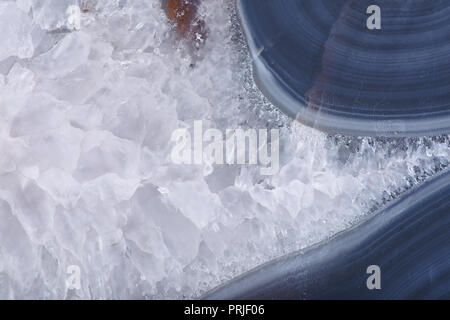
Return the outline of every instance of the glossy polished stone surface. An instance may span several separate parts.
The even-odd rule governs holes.
[[[333,132],[382,136],[415,136],[450,132],[450,1],[444,0],[413,1],[373,0],[237,0],[241,21],[254,61],[254,71],[257,83],[265,95],[283,111],[309,125]],[[366,12],[370,5],[378,5],[381,10],[381,30],[369,30],[366,25],[369,16]]]
[[[356,227],[344,232],[327,242],[314,248],[285,257],[261,267],[239,278],[207,295],[206,299],[450,299],[450,173],[446,172],[411,192],[372,218]],[[381,290],[369,290],[365,284],[369,276],[366,272],[369,265],[378,265],[381,270]]]

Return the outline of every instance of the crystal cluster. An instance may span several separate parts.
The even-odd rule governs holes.
[[[270,259],[328,238],[435,172],[448,166],[449,138],[384,140],[330,136],[287,119],[272,107],[255,88],[250,76],[250,65],[233,13],[232,1],[205,0],[199,9],[209,32],[208,40],[194,53],[174,34],[159,1],[137,0],[26,0],[2,1],[0,5],[0,191],[0,298],[82,299],[133,298],[192,298],[234,276]],[[172,132],[179,127],[189,128],[200,118],[216,128],[278,127],[281,131],[281,167],[278,175],[261,177],[257,166],[216,166],[212,168],[172,164],[170,157]],[[67,27],[67,7],[81,5],[81,26],[77,31]],[[81,269],[81,288],[67,288],[68,267],[74,265]]]

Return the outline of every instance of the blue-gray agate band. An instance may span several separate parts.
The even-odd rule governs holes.
[[[239,14],[253,58],[255,78],[260,88],[271,101],[288,114],[312,126],[334,132],[364,135],[393,136],[413,136],[437,134],[450,132],[450,0],[286,0],[237,0]],[[367,7],[377,4],[381,9],[381,30],[371,30],[367,28]]]
[[[345,231],[328,241],[313,248],[276,260],[242,276],[208,294],[205,298],[210,299],[450,299],[450,173],[447,171],[396,201],[390,206],[373,217],[350,230]],[[367,268],[372,265],[380,266],[381,275],[381,289],[368,290],[367,280],[370,276],[367,272]]]

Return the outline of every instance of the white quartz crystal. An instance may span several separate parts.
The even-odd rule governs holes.
[[[29,16],[24,12],[13,2],[4,1],[0,3],[0,29],[2,33],[0,39],[0,61],[12,56],[16,56],[20,58],[29,58],[33,55],[34,49],[32,39],[33,24]]]
[[[343,230],[424,178],[448,165],[449,138],[387,140],[330,136],[292,121],[281,114],[258,93],[250,74],[250,62],[232,10],[233,0],[204,0],[199,11],[210,30],[205,45],[195,53],[175,36],[158,0],[87,0],[82,2],[67,0],[0,0],[0,206],[0,298],[81,299],[138,298],[192,298],[237,275],[273,258],[321,241]],[[240,128],[280,128],[280,170],[275,176],[261,176],[258,166],[223,166],[177,165],[171,162],[171,133],[178,128],[192,129],[194,120],[203,120],[210,127],[222,130]],[[72,4],[87,6],[81,13],[81,26],[79,31],[66,29],[67,9]],[[80,267],[80,287],[73,289],[66,284],[68,266]]]

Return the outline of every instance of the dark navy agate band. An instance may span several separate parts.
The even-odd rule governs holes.
[[[450,0],[237,0],[239,14],[253,58],[255,76],[260,88],[271,101],[288,114],[312,126],[334,132],[365,135],[392,136],[412,136],[450,133]],[[381,30],[370,30],[366,27],[367,9],[371,5],[378,5],[381,9]]]
[[[450,172],[446,172],[406,195],[373,217],[348,231],[343,232],[327,242],[310,249],[277,260],[248,273],[219,288],[207,295],[205,299],[450,299]],[[381,270],[381,290],[369,290],[366,285],[366,281],[369,276],[366,272],[369,265],[378,265]]]

